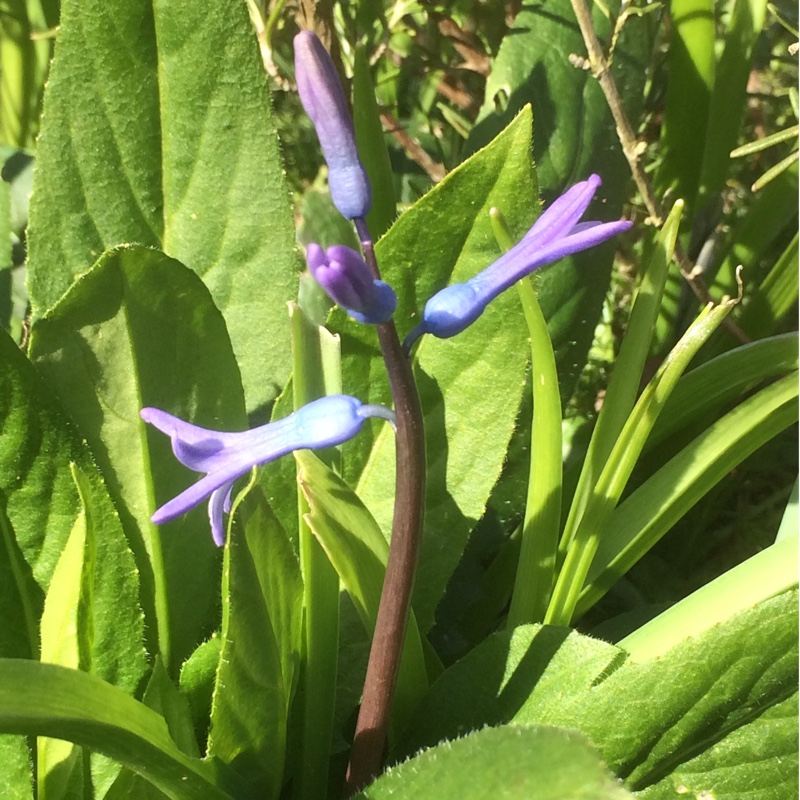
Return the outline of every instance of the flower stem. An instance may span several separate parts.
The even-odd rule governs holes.
[[[385,576],[347,775],[346,794],[354,794],[380,772],[409,611],[414,574],[418,559],[421,538],[425,487],[425,457],[422,412],[410,362],[403,353],[394,322],[390,321],[377,326],[379,342],[387,370],[397,418],[396,437],[396,490],[391,540]],[[380,275],[372,242],[364,220],[355,220],[365,259],[377,279]]]

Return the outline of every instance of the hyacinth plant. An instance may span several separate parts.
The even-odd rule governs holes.
[[[277,20],[243,4],[65,0],[44,104],[27,238],[27,293],[32,308],[23,347],[0,335],[0,527],[3,533],[0,591],[0,787],[11,798],[276,798],[693,797],[796,797],[796,536],[790,514],[762,549],[718,570],[668,608],[636,601],[636,569],[659,570],[658,541],[737,466],[797,420],[797,335],[767,330],[723,262],[717,297],[665,335],[673,259],[682,264],[686,217],[698,214],[716,167],[713,155],[694,194],[685,172],[660,165],[656,178],[685,193],[661,219],[631,166],[651,218],[622,207],[625,128],[609,89],[587,94],[586,163],[577,149],[557,182],[558,135],[533,169],[534,131],[546,142],[550,101],[564,126],[592,71],[570,68],[568,84],[546,101],[497,110],[490,78],[471,153],[399,214],[371,79],[381,65],[340,35],[344,72],[354,72],[352,105],[337,64],[314,32],[291,36],[296,93],[324,162],[325,189],[310,188],[297,205],[305,219],[296,235],[262,57],[272,75],[271,39]],[[639,275],[613,369],[582,439],[563,410],[587,364],[615,249],[621,245]],[[532,23],[524,9],[497,57],[498,81],[509,66],[551,76],[526,33],[553,24],[596,68],[592,21],[565,2]],[[651,42],[644,26],[619,39],[618,64]],[[667,150],[681,152],[675,101],[667,104]],[[621,83],[627,104],[635,97],[638,75]]]

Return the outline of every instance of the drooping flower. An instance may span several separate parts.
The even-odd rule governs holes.
[[[451,285],[434,294],[425,305],[422,321],[406,337],[404,347],[407,353],[419,337],[427,332],[439,338],[449,338],[461,332],[480,317],[488,304],[501,293],[537,268],[599,244],[629,229],[632,223],[625,220],[603,223],[595,221],[579,222],[602,180],[593,174],[589,179],[572,187],[554,202],[538,219],[522,240],[488,267],[465,283]]]
[[[208,498],[208,507],[213,539],[219,545],[224,544],[223,512],[229,513],[231,491],[235,481],[255,466],[265,464],[298,449],[318,449],[338,445],[354,437],[360,430],[365,419],[376,416],[394,422],[394,413],[383,406],[363,404],[356,398],[344,395],[331,395],[311,402],[286,417],[251,430],[240,432],[220,432],[193,425],[156,408],[145,408],[140,411],[142,419],[170,437],[174,455],[184,465],[195,471],[207,473],[191,486],[158,509],[151,517],[155,524],[165,523],[185,513]]]
[[[392,287],[380,280],[374,278],[367,264],[357,252],[349,247],[336,245],[324,250],[319,245],[312,243],[307,248],[306,257],[310,272],[332,300],[347,311],[350,316],[357,321],[366,324],[376,324],[389,321],[397,305],[397,297]]]
[[[353,125],[342,86],[331,57],[318,37],[310,31],[302,31],[294,38],[295,74],[298,91],[304,109],[313,122],[329,171],[328,178],[332,199],[338,210],[348,219],[364,218],[371,207],[371,188],[365,170],[358,156]]]

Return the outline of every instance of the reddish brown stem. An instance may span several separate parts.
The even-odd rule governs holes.
[[[425,457],[422,412],[410,362],[403,352],[393,320],[376,327],[390,383],[397,420],[396,433],[396,490],[391,540],[386,571],[369,658],[362,698],[347,774],[346,794],[354,794],[380,772],[409,612],[414,574],[418,559],[422,530],[425,484]],[[374,250],[363,220],[356,220],[366,260],[376,277],[380,277]]]

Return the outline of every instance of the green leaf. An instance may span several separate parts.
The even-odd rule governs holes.
[[[519,646],[509,650],[507,633],[493,638],[449,669],[432,688],[424,704],[427,726],[418,728],[420,739],[409,743],[409,748],[435,742],[490,721],[495,724],[554,725],[580,730],[596,744],[605,762],[637,792],[667,779],[677,790],[684,766],[704,756],[707,764],[722,764],[725,774],[709,772],[691,786],[695,796],[716,792],[716,780],[739,781],[734,790],[728,789],[727,800],[748,796],[754,786],[747,768],[755,762],[769,775],[768,785],[785,785],[782,791],[765,797],[793,797],[797,791],[797,720],[785,721],[786,701],[797,692],[797,591],[789,591],[733,615],[698,636],[688,638],[660,657],[641,663],[594,663],[596,678],[588,670],[582,682],[574,679],[575,658],[565,657],[557,639],[546,646],[541,634],[560,630],[526,625],[513,632]],[[602,644],[572,632],[589,654]],[[495,712],[490,718],[476,703]],[[780,724],[768,724],[771,714]]]
[[[34,800],[33,785],[33,779],[31,767],[31,755],[25,738],[21,736],[0,735],[0,796],[17,800]]]
[[[569,59],[573,54],[584,55],[585,46],[569,0],[553,0],[545,5],[526,5],[519,12],[503,40],[486,83],[485,99],[469,141],[472,150],[487,143],[529,102],[533,107],[534,121],[533,155],[540,185],[545,193],[555,195],[577,180],[583,180],[592,172],[600,172],[611,195],[611,214],[615,214],[621,203],[628,173],[609,108],[598,82],[588,70],[576,68]],[[655,21],[646,17],[627,19],[614,51],[613,73],[630,119],[638,119]],[[611,33],[611,22],[600,6],[592,5],[592,17],[600,40],[608,41]],[[615,16],[619,5],[613,1],[606,7]]]
[[[776,381],[745,401],[700,434],[627,498],[611,515],[599,536],[599,545],[576,611],[580,615],[595,602],[652,547],[690,508],[755,450],[797,420],[797,372]]]
[[[569,0],[550,0],[546,3],[524,3],[504,37],[487,79],[483,105],[466,147],[472,151],[492,140],[526,104],[532,105],[534,122],[532,152],[539,188],[546,202],[550,202],[570,185],[598,172],[604,181],[601,193],[587,214],[587,219],[611,219],[621,214],[630,175],[607,102],[597,80],[588,71],[572,65],[571,56],[585,54],[585,46]],[[538,295],[556,351],[562,397],[565,402],[572,394],[581,371],[584,367],[609,285],[614,247],[611,243],[567,259],[538,278]],[[627,19],[615,47],[612,70],[629,119],[639,118],[656,22],[647,16]],[[611,37],[611,22],[621,6],[616,0],[604,4],[589,3],[597,35],[606,43]],[[508,216],[508,202],[500,201],[501,210]],[[527,476],[526,462],[517,469]]]
[[[708,125],[705,133],[703,158],[697,207],[701,208],[714,194],[722,189],[729,169],[730,153],[736,144],[747,100],[747,85],[750,75],[756,42],[764,25],[768,0],[734,0],[725,34],[725,44],[717,66],[717,72],[708,115]]]
[[[758,553],[694,592],[624,638],[619,645],[628,651],[632,660],[640,662],[657,658],[690,636],[696,636],[727,620],[735,613],[747,610],[758,603],[797,587],[799,579],[795,568],[798,554],[798,537],[795,535]]]
[[[39,649],[38,620],[42,602],[41,592],[32,577],[30,567],[26,562],[17,542],[15,533],[2,507],[4,503],[0,502],[0,533],[2,544],[0,563],[0,612],[7,623],[0,627],[0,657],[37,658]]]
[[[234,767],[268,798],[277,798],[282,785],[286,748],[288,711],[293,682],[291,674],[284,678],[283,669],[296,668],[299,655],[301,587],[298,568],[286,537],[264,502],[260,502],[247,517],[244,525],[229,532],[223,578],[223,604],[222,643],[212,705],[208,752]],[[283,586],[277,573],[286,570]]]
[[[41,661],[90,672],[131,694],[137,690],[148,668],[143,642],[143,616],[139,604],[139,584],[133,558],[116,514],[113,518],[115,526],[102,516],[107,512],[108,498],[104,491],[99,497],[87,475],[73,464],[72,472],[82,506],[50,582],[41,619]],[[38,742],[38,785],[42,798],[61,798],[67,789],[68,770],[60,762],[75,762],[80,770],[79,750],[65,742],[41,738]],[[91,765],[92,783],[99,797],[116,778],[120,767],[104,758],[93,757]]]
[[[388,229],[397,216],[392,169],[375,96],[375,91],[370,72],[370,67],[364,47],[359,45],[355,50],[353,85],[353,111],[354,125],[359,154],[370,181],[372,192],[372,206],[366,218],[370,233],[374,240],[379,239]]]
[[[655,179],[658,194],[662,195],[668,190],[688,203],[691,218],[697,193],[703,159],[703,141],[708,121],[716,67],[715,42],[715,17],[713,0],[670,0],[671,27],[666,69],[668,77],[664,118],[659,147],[660,164]]]
[[[756,196],[745,219],[738,223],[734,229],[728,246],[721,256],[713,287],[715,297],[726,293],[735,297],[738,289],[735,275],[738,265],[744,265],[743,278],[746,285],[754,281],[760,282],[761,276],[758,271],[758,265],[779,236],[790,226],[796,230],[798,195],[798,166],[795,165],[769,184],[767,188]]]
[[[578,516],[573,535],[567,542],[566,554],[559,573],[545,620],[556,623],[567,623],[572,620],[580,594],[610,516],[617,505],[654,424],[680,377],[700,348],[719,326],[732,309],[733,301],[718,306],[708,305],[666,358],[637,401],[618,436],[602,470],[591,488],[591,495],[582,513]]]
[[[188,4],[157,0],[68,0],[63,3],[59,39],[47,89],[29,236],[29,289],[35,317],[44,315],[103,251],[127,242],[160,248],[202,276],[227,323],[243,376],[249,410],[273,399],[289,375],[289,332],[281,311],[296,292],[294,227],[273,124],[267,83],[245,5],[237,0]]]
[[[507,726],[499,728],[488,728],[456,741],[445,742],[388,771],[356,797],[365,800],[437,800],[444,797],[465,800],[483,800],[488,797],[507,800],[529,797],[544,800],[620,800],[632,797],[606,768],[592,744],[578,732],[543,726],[525,728]]]
[[[216,634],[210,639],[200,644],[181,668],[179,688],[188,701],[197,740],[204,744],[209,729],[213,691],[221,649],[221,638]]]
[[[747,302],[740,316],[739,322],[750,336],[755,339],[762,338],[773,333],[780,323],[796,304],[798,295],[797,275],[798,269],[798,233],[794,237],[764,279],[747,298]]]
[[[543,620],[549,600],[556,569],[562,500],[562,424],[561,403],[555,358],[546,323],[530,280],[525,278],[517,285],[530,335],[532,400],[535,411],[531,423],[531,461],[519,558],[507,620],[508,627]]]
[[[724,407],[738,396],[766,379],[776,377],[798,368],[798,333],[789,333],[739,346],[699,366],[682,376],[655,424],[646,444],[646,450],[654,447],[695,422],[701,420],[716,409]]]
[[[171,737],[180,749],[190,757],[199,758],[200,754],[193,730],[189,705],[170,678],[160,658],[156,658],[142,701],[146,706],[154,710],[164,718],[168,726]]]
[[[339,631],[340,581],[334,566],[305,520],[307,508],[305,497],[297,492],[297,501],[299,560],[302,573],[303,633],[303,671],[299,696],[302,706],[302,720],[299,762],[294,772],[294,800],[312,800],[328,794],[328,777],[336,709],[336,691],[340,637]],[[290,305],[292,325],[292,397],[294,411],[321,397],[342,393],[341,356],[339,337],[311,321],[302,310]],[[341,470],[341,448],[321,450],[320,457],[335,468]]]
[[[589,502],[595,486],[634,407],[662,301],[663,294],[676,241],[684,204],[679,200],[675,204],[657,237],[644,274],[635,295],[627,329],[617,356],[600,413],[595,425],[571,505],[562,541],[563,548],[570,542]]]
[[[164,719],[122,691],[87,673],[26,660],[2,659],[0,663],[0,731],[48,736],[68,740],[110,756],[145,778],[174,800],[231,800],[231,796],[221,786],[232,782],[238,787],[235,776],[223,773],[218,764],[190,758],[181,752],[170,738]]]
[[[756,715],[749,724],[733,731],[721,741],[713,745],[697,756],[682,762],[666,777],[636,795],[644,800],[683,800],[687,797],[713,796],[717,800],[738,800],[746,796],[782,800],[796,797],[798,792],[797,769],[797,729],[798,705],[796,692],[785,700]]]
[[[499,725],[512,721],[528,704],[539,710],[538,722],[548,724],[562,702],[569,697],[586,691],[605,673],[621,663],[623,652],[615,646],[580,634],[567,628],[534,624],[494,633],[444,672],[425,696],[400,746],[393,756],[409,756],[422,747],[431,746],[444,739],[453,739],[488,725]]]
[[[294,455],[300,467],[298,479],[309,508],[307,523],[320,542],[352,600],[368,634],[373,635],[385,574],[389,546],[369,512],[350,487],[330,470],[310,451],[299,451]],[[415,616],[411,611],[392,711],[392,730],[395,735],[402,730],[427,687],[427,677],[420,635]]]
[[[413,601],[421,631],[431,628],[435,609],[476,520],[481,517],[504,460],[522,394],[527,357],[526,331],[516,294],[508,292],[492,303],[480,320],[456,339],[441,341],[426,335],[415,350],[416,377],[424,412],[428,455],[428,481],[422,550]],[[532,222],[536,206],[536,191],[530,163],[530,110],[526,110],[491,145],[457,169],[396,222],[375,249],[384,278],[395,287],[400,301],[394,318],[403,332],[413,326],[427,297],[452,281],[463,281],[493,262],[500,254],[493,235],[488,210],[493,206],[501,207],[514,235],[521,238]],[[358,493],[384,532],[390,531],[394,491],[394,433],[384,425],[373,439],[365,429],[345,450],[345,476]],[[390,404],[390,396],[384,367],[372,329],[349,322],[337,311],[333,323],[342,336],[345,392],[375,403]]]
[[[90,560],[91,622],[84,620],[91,632],[86,653],[87,667],[133,693],[145,672],[141,613],[138,603],[138,579],[118,515],[87,448],[71,428],[31,364],[8,336],[0,334],[0,490],[0,499],[5,510],[0,516],[6,558],[1,561],[11,570],[19,601],[19,610],[7,618],[15,623],[8,630],[16,629],[27,641],[27,657],[38,657],[39,637],[37,628],[43,602],[42,590],[47,588],[73,526],[82,514],[95,539]],[[21,646],[16,653],[4,648],[4,655],[23,655]],[[79,484],[73,482],[73,467]]]
[[[160,652],[173,675],[198,642],[216,626],[218,555],[210,536],[205,508],[158,528],[149,521],[153,511],[192,482],[191,474],[173,458],[168,437],[145,426],[138,414],[143,406],[154,406],[209,428],[242,429],[246,426],[239,376],[222,318],[201,281],[191,271],[161,253],[138,247],[125,247],[107,254],[75,283],[63,300],[34,324],[30,341],[31,357],[52,386],[95,454],[113,497],[122,510],[121,518],[144,585],[143,607],[158,635]]]

